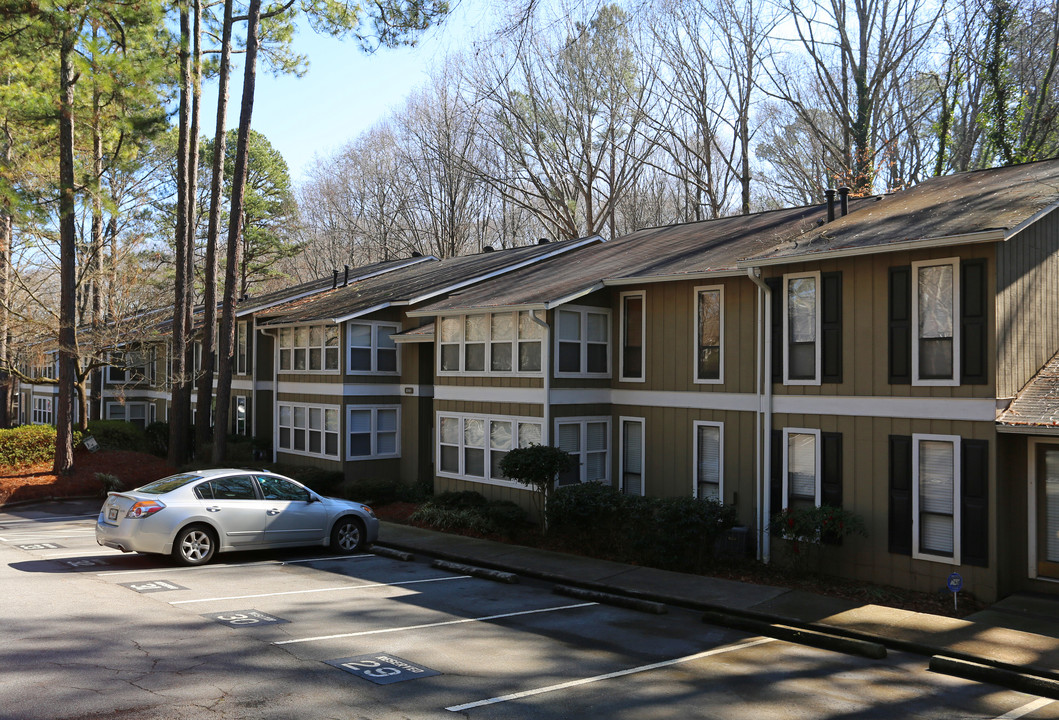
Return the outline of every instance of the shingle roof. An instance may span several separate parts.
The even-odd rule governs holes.
[[[1056,354],[1023,388],[1003,413],[998,417],[997,422],[999,426],[1059,426],[1059,354]]]
[[[1005,239],[1023,224],[1059,203],[1059,160],[1051,160],[1021,165],[962,173],[929,179],[912,188],[884,196],[857,211],[773,248],[764,250],[742,262],[741,266],[785,261],[825,253],[861,251],[886,251],[889,246],[964,236],[994,231],[993,241]]]

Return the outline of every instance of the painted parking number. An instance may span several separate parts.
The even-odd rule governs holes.
[[[438,671],[415,664],[389,654],[376,654],[343,658],[324,662],[377,684],[389,684],[414,679],[440,675]]]

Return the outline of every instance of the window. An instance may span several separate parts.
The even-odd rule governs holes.
[[[350,322],[348,326],[349,350],[348,372],[356,374],[367,373],[399,373],[398,353],[396,344],[390,336],[400,331],[400,325],[389,323],[361,322]]]
[[[144,428],[155,419],[155,409],[153,404],[142,402],[127,402],[123,403],[107,403],[107,418],[113,420],[123,420]]]
[[[308,502],[310,496],[308,490],[286,479],[272,476],[258,475],[257,479],[264,499],[269,500],[298,501]]]
[[[32,409],[32,424],[39,425],[49,425],[53,423],[53,398],[49,397],[34,397]]]
[[[695,442],[695,476],[694,497],[711,499],[723,502],[722,466],[723,458],[722,440],[723,436],[723,427],[722,423],[694,422]]]
[[[621,453],[621,490],[624,494],[641,496],[645,494],[643,465],[644,441],[644,420],[640,418],[621,418],[621,440],[622,444]]]
[[[374,407],[356,405],[348,407],[348,459],[399,457],[399,408],[386,406]]]
[[[913,557],[960,564],[959,504],[956,499],[961,496],[960,483],[960,438],[956,436],[928,435],[913,435],[912,451],[913,489],[912,495],[913,543]]]
[[[621,343],[622,347],[621,366],[621,379],[627,381],[640,381],[645,379],[644,368],[645,349],[644,345],[645,325],[645,300],[644,293],[623,293],[622,301]]]
[[[337,458],[339,454],[339,408],[331,406],[314,406],[282,403],[277,406],[279,411],[278,426],[278,448],[283,451],[316,456]]]
[[[913,382],[921,384],[950,385],[958,384],[959,380],[956,368],[956,360],[959,356],[957,329],[959,314],[959,261],[954,260],[932,261],[912,264],[913,277],[912,308],[915,337],[912,346]]]
[[[723,318],[723,287],[696,288],[696,372],[695,381],[701,383],[717,383],[723,380],[722,346]]]
[[[821,504],[820,497],[820,430],[792,429],[784,429],[783,462],[783,499],[785,508],[796,508],[815,507]]]
[[[443,373],[460,373],[505,374],[540,373],[542,368],[542,344],[545,330],[534,320],[530,311],[465,316],[443,317],[440,324],[439,371]]]
[[[234,422],[235,434],[240,435],[247,435],[247,397],[243,396],[235,396],[235,413]]]
[[[121,353],[114,353],[111,357],[111,364],[107,367],[108,374],[107,381],[112,384],[135,383],[153,380],[153,351],[132,351]]]
[[[605,376],[609,374],[609,329],[610,317],[609,312],[590,309],[565,308],[557,311],[557,326],[556,339],[558,364],[556,376]]]
[[[245,321],[237,323],[236,353],[236,374],[244,375],[248,373],[248,345],[249,325],[249,321]]]
[[[564,419],[556,421],[557,446],[574,456],[577,461],[572,469],[560,475],[559,484],[564,485],[588,482],[609,483],[609,444],[610,422],[609,418],[587,418],[585,419]]]
[[[289,372],[331,372],[339,370],[339,328],[334,325],[318,325],[293,328],[280,328],[279,333],[279,370]]]
[[[542,439],[542,424],[538,421],[512,417],[493,417],[450,415],[438,415],[438,474],[493,484],[517,485],[513,481],[503,476],[500,470],[500,462],[513,447],[527,447],[533,444],[540,444]]]
[[[223,500],[257,500],[257,493],[253,477],[240,475],[215,479],[201,483],[195,487],[195,493],[200,499]]]
[[[819,338],[821,319],[818,304],[819,272],[784,276],[784,339],[784,382],[788,384],[819,384],[820,350]]]

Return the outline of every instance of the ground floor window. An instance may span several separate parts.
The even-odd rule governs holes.
[[[912,457],[913,483],[912,501],[913,505],[913,556],[925,559],[938,559],[959,564],[960,546],[959,527],[960,465],[960,438],[956,436],[930,435],[913,435]]]
[[[723,424],[710,422],[694,422],[695,444],[694,448],[695,456],[694,466],[695,472],[694,497],[703,498],[723,501],[722,472],[722,450]]]
[[[784,457],[783,490],[784,508],[812,508],[820,505],[820,430],[786,428],[784,432]]]
[[[349,406],[348,411],[348,458],[354,460],[372,458],[391,458],[400,456],[399,440],[400,411],[398,406],[381,406],[377,407],[357,406]]]
[[[155,420],[155,409],[153,403],[141,402],[128,402],[124,403],[110,402],[107,406],[107,419],[127,421],[143,428]]]
[[[576,462],[574,467],[559,476],[559,486],[587,482],[598,482],[606,484],[610,482],[609,469],[609,452],[610,418],[564,418],[556,420],[556,430],[557,446],[574,456]]]
[[[458,415],[445,413],[438,416],[438,475],[498,484],[515,484],[500,472],[500,462],[512,448],[540,444],[542,440],[542,422],[538,419],[503,416]]]
[[[247,398],[244,396],[235,396],[235,414],[234,421],[235,435],[247,435]]]
[[[622,482],[621,489],[624,494],[641,496],[645,495],[643,462],[644,446],[644,420],[640,418],[621,418],[621,474]]]
[[[339,458],[339,408],[334,406],[314,406],[301,404],[282,403],[278,405],[278,446],[281,451],[324,457]]]
[[[48,425],[53,424],[53,397],[34,397],[32,407],[32,424],[43,425]]]

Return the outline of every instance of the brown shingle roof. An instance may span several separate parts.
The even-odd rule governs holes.
[[[1056,354],[1019,393],[1009,406],[997,419],[999,426],[1059,426],[1059,354]]]

